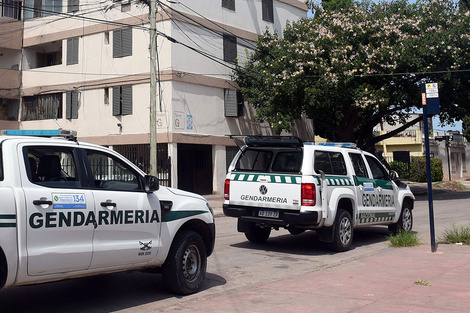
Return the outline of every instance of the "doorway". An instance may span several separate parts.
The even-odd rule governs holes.
[[[212,154],[212,145],[182,144],[178,144],[178,150],[177,155],[178,159],[177,163],[178,177],[178,188],[183,190],[192,192],[203,195],[208,194],[212,194],[213,190],[213,177]]]

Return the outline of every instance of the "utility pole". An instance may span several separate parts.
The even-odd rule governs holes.
[[[150,26],[150,135],[150,175],[157,175],[157,141],[156,134],[157,136],[156,121],[156,100],[157,93],[156,64],[157,42],[156,44],[157,35],[156,30],[156,26],[157,0],[150,0],[150,12],[149,16]]]

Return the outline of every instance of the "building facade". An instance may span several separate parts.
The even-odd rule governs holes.
[[[147,171],[149,165],[150,97],[149,10],[148,1],[34,0],[16,1],[21,9],[17,29],[22,34],[18,42],[12,41],[7,48],[1,39],[0,50],[6,57],[0,56],[0,74],[13,76],[8,85],[0,85],[0,95],[3,99],[1,112],[17,112],[0,121],[0,128],[41,129],[63,128],[77,131],[79,140],[113,147]],[[222,193],[226,169],[237,147],[227,135],[271,134],[270,126],[253,121],[253,109],[244,102],[231,76],[236,63],[243,64],[248,54],[255,49],[258,36],[267,29],[281,34],[287,22],[307,16],[307,8],[303,0],[257,0],[253,1],[231,0],[157,1],[157,60],[153,65],[157,74],[157,130],[158,170],[166,184],[203,194]],[[8,35],[1,23],[0,38]],[[3,0],[3,4],[15,2]],[[11,93],[1,92],[7,88]]]

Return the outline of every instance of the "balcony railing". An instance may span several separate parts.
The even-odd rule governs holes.
[[[22,2],[18,1],[8,0],[0,0],[0,17],[4,17],[13,18],[19,20],[21,20],[21,18]]]

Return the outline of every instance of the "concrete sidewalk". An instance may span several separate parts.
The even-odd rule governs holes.
[[[369,256],[335,266],[327,267],[305,274],[239,291],[229,292],[223,295],[193,301],[189,304],[169,309],[168,311],[189,312],[333,312],[450,312],[470,312],[470,247],[459,245],[440,245],[437,252],[432,253],[428,245],[408,248],[388,248]]]

